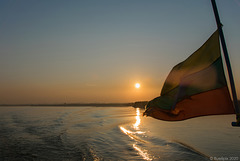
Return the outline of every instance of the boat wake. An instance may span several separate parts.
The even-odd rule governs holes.
[[[136,121],[134,124],[130,124],[120,125],[119,128],[123,134],[127,135],[127,136],[132,140],[128,143],[131,144],[133,149],[137,152],[139,156],[141,156],[143,160],[190,160],[204,160],[209,160],[209,157],[187,144],[180,141],[174,140],[170,141],[154,137],[148,134],[152,133],[146,129],[147,128],[141,126],[141,118],[140,109],[136,107]]]

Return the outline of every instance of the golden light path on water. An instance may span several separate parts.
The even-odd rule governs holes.
[[[139,108],[136,108],[136,115],[135,119],[136,117],[136,122],[133,126],[135,130],[139,130],[139,126],[141,122],[140,116],[140,112]]]
[[[139,127],[141,123],[140,110],[139,108],[136,108],[136,122],[132,125],[135,130],[136,130],[135,132],[128,130],[122,126],[119,126],[119,127],[123,133],[124,133],[130,137],[132,139],[136,141],[136,143],[135,143],[132,145],[134,149],[138,152],[138,154],[142,156],[144,160],[153,160],[153,158],[148,154],[147,150],[143,149],[141,149],[141,148],[137,146],[137,142],[145,143],[146,143],[148,142],[141,139],[137,136],[134,134],[144,134],[145,132],[138,130],[140,129]]]

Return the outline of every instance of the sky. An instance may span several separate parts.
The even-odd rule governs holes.
[[[203,44],[217,28],[210,0],[193,1],[189,0],[83,0],[0,0],[0,104],[35,103],[43,103],[110,102],[129,102],[150,100],[159,95],[164,82],[172,67],[184,60]],[[234,76],[237,93],[240,99],[240,0],[216,0],[222,24]],[[140,88],[134,88],[137,82],[141,84]]]

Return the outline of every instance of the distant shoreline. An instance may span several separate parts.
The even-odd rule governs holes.
[[[55,107],[53,106],[70,107],[82,107],[86,106],[91,107],[127,107],[131,106],[135,108],[143,108],[145,109],[146,105],[147,107],[148,101],[136,101],[138,102],[122,103],[70,103],[54,104],[0,104],[0,107],[5,106],[36,106],[51,106]],[[240,106],[240,99],[238,102]]]
[[[137,107],[141,108],[145,108],[146,104],[147,106],[148,101],[137,101],[139,102],[125,103],[70,103],[54,104],[0,104],[0,106],[55,106],[72,107],[81,107],[85,106],[96,107],[127,107],[131,106],[137,108]]]

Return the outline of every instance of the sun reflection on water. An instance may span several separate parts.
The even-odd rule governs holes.
[[[142,156],[144,160],[152,160],[152,159],[149,155],[146,150],[141,150],[138,146],[137,148],[136,144],[133,144],[133,148],[137,151],[138,151],[141,156]]]
[[[133,147],[144,160],[152,160],[152,157],[148,154],[147,150],[144,149],[139,147],[138,145],[137,147],[137,143],[141,142],[142,143],[146,143],[144,144],[148,143],[148,142],[142,139],[135,135],[136,134],[141,135],[145,133],[146,132],[140,131],[141,118],[140,115],[141,115],[140,110],[139,108],[136,108],[136,117],[135,115],[136,122],[131,126],[137,131],[133,131],[135,132],[129,130],[122,126],[119,126],[119,127],[124,134],[128,135],[131,139],[137,141],[132,145]]]
[[[140,110],[138,107],[136,110],[136,118],[135,116],[136,120],[136,122],[137,123],[133,124],[133,126],[135,130],[139,130],[139,126],[141,122],[140,114]]]

